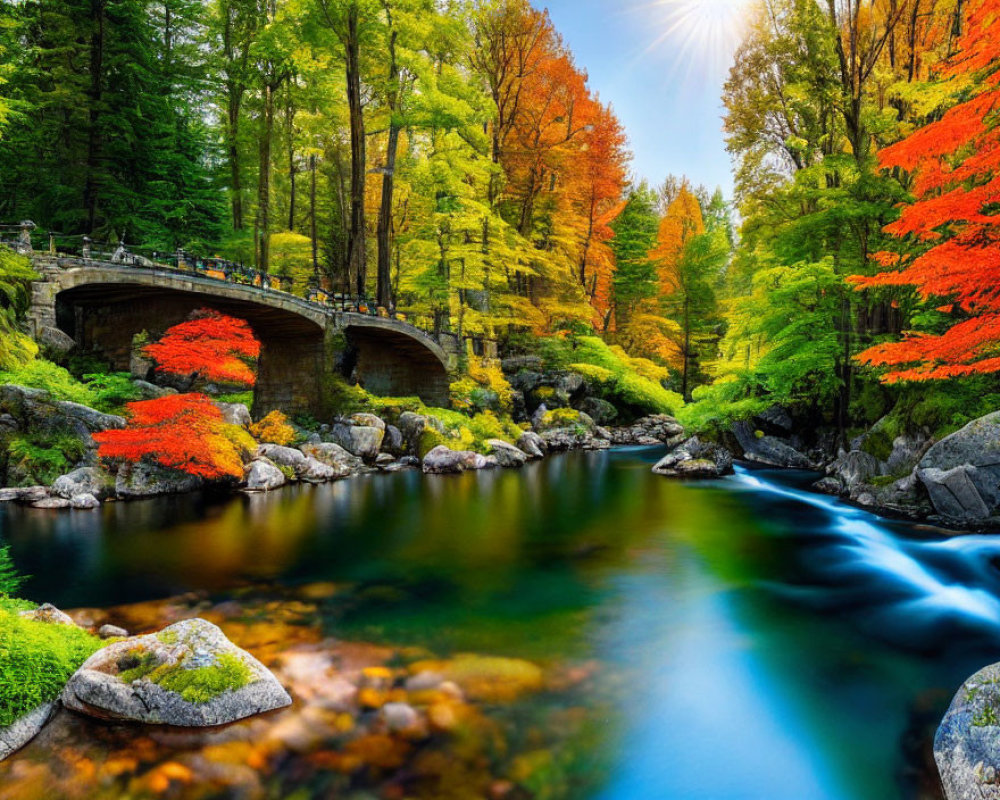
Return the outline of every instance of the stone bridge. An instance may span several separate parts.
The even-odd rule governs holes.
[[[426,404],[447,406],[449,377],[458,364],[459,341],[450,334],[437,338],[401,320],[342,311],[279,291],[244,285],[170,268],[129,266],[74,257],[35,255],[32,260],[42,279],[33,283],[29,325],[41,343],[60,349],[74,347],[99,353],[121,371],[130,370],[134,335],[147,330],[153,337],[182,321],[196,308],[206,307],[247,320],[262,344],[253,412],[259,417],[276,408],[291,413],[307,412],[324,419],[334,410],[331,381],[338,375],[355,381],[374,394],[386,396],[419,396]]]

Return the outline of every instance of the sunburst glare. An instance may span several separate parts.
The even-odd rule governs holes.
[[[635,7],[650,17],[650,28],[656,36],[646,49],[645,54],[667,56],[673,63],[673,70],[683,72],[686,80],[700,78],[712,81],[725,73],[731,64],[733,53],[741,41],[749,12],[750,0],[655,0]]]

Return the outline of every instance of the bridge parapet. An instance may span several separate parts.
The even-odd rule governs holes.
[[[129,265],[74,256],[35,253],[32,261],[41,278],[33,283],[29,322],[33,336],[53,349],[67,351],[77,345],[104,351],[117,369],[128,369],[133,336],[143,330],[161,330],[182,320],[192,310],[205,304],[248,320],[263,343],[255,411],[262,413],[274,408],[315,413],[324,409],[324,376],[343,367],[344,359],[335,354],[331,336],[343,332],[350,367],[344,371],[376,394],[417,395],[433,405],[447,405],[449,376],[458,367],[460,346],[456,337],[437,337],[403,320],[342,310],[278,290],[239,283],[153,263]]]

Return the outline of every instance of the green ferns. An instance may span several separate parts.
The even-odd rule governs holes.
[[[75,626],[28,620],[19,616],[18,611],[32,608],[32,604],[3,597],[0,601],[0,727],[8,726],[21,717],[58,696],[69,678],[87,658],[103,645],[100,639]]]
[[[85,454],[85,445],[82,440],[69,431],[36,431],[13,436],[8,443],[8,477],[13,476],[16,483],[26,486],[52,484],[57,478],[70,470]]]
[[[126,684],[144,679],[159,686],[165,690],[179,694],[186,702],[197,704],[208,702],[229,690],[237,690],[249,684],[253,678],[250,668],[234,653],[221,653],[214,664],[188,669],[182,663],[176,664],[161,663],[153,652],[136,646],[119,663],[118,678]],[[158,638],[170,644],[161,633]]]

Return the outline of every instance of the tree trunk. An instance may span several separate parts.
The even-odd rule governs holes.
[[[359,31],[359,10],[356,0],[352,0],[347,15],[346,58],[346,75],[350,125],[351,151],[351,221],[348,242],[348,272],[352,289],[359,297],[365,295],[367,278],[365,230],[365,213],[366,143],[360,81],[361,77]]]
[[[317,221],[317,212],[316,208],[317,192],[316,171],[317,167],[317,160],[314,153],[310,158],[311,181],[310,198],[310,228],[313,274],[317,287],[320,285],[320,276],[318,254]]]
[[[85,188],[83,201],[88,233],[93,233],[97,219],[97,211],[99,187],[99,173],[101,166],[102,138],[99,130],[101,121],[100,107],[103,99],[103,69],[105,26],[105,0],[91,0],[91,20],[93,28],[90,46],[90,71],[88,149]]]
[[[389,38],[388,98],[387,103],[390,116],[386,158],[383,176],[380,211],[377,226],[377,266],[376,305],[386,309],[393,309],[393,296],[391,278],[392,217],[393,209],[394,177],[400,133],[399,115],[401,102],[400,69],[397,62],[396,51],[397,32],[392,28]],[[384,1],[389,27],[393,25],[391,9],[388,3]]]
[[[269,271],[270,239],[270,207],[271,151],[274,117],[274,87],[272,82],[264,85],[263,127],[259,149],[258,214],[259,242],[258,269],[264,272]]]
[[[239,145],[238,141],[240,116],[242,101],[242,89],[232,84],[228,90],[227,105],[227,156],[230,169],[232,221],[234,231],[241,231],[244,227],[244,214],[242,198],[242,185],[239,158]]]

